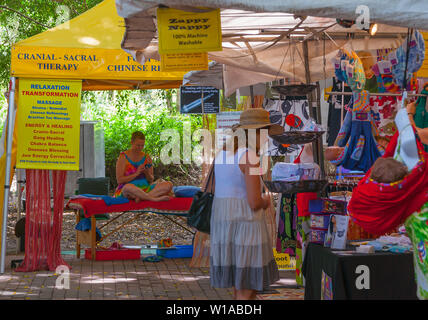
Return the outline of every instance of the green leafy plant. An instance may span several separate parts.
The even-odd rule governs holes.
[[[115,166],[117,158],[120,152],[128,149],[132,132],[140,130],[146,133],[146,150],[152,157],[155,164],[155,175],[173,181],[197,184],[200,177],[194,173],[200,169],[193,165],[163,165],[160,161],[160,152],[167,142],[160,140],[160,133],[166,129],[176,129],[182,134],[184,121],[191,121],[192,132],[202,126],[202,120],[200,116],[182,115],[177,111],[177,106],[174,100],[177,93],[176,89],[168,90],[153,90],[82,92],[81,120],[98,121],[104,130],[106,174],[114,184],[115,180]],[[17,42],[45,31],[79,15],[98,4],[103,0],[1,0],[0,5],[0,115],[3,120],[0,124],[1,131],[7,111],[7,103],[3,94],[7,89],[10,76],[11,47]],[[60,9],[67,6],[67,17]]]
[[[168,180],[181,179],[182,183],[191,184],[198,183],[199,177],[191,176],[190,172],[199,171],[195,164],[163,164],[160,159],[161,151],[169,141],[161,141],[161,134],[164,130],[171,129],[176,130],[183,138],[183,123],[186,121],[190,122],[191,134],[202,127],[202,117],[198,115],[181,115],[177,110],[175,102],[170,101],[170,107],[166,101],[167,97],[161,93],[162,90],[140,90],[116,92],[87,92],[83,94],[81,115],[83,120],[99,121],[104,129],[106,176],[110,177],[111,181],[115,182],[115,165],[120,152],[127,150],[130,146],[130,138],[133,132],[138,130],[145,132],[146,138],[145,151],[151,155],[155,168],[155,176]],[[192,148],[196,146],[197,142],[192,142]]]

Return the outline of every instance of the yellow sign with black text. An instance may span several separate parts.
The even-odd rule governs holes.
[[[158,50],[160,54],[181,53],[206,52],[213,51],[222,51],[222,37],[221,30],[220,9],[217,9],[205,12],[187,12],[180,10],[168,8],[157,8],[157,22],[159,38]]]
[[[136,80],[182,80],[183,72],[161,72],[160,61],[149,59],[142,65],[134,60],[131,55],[122,50],[113,50],[78,48],[24,47],[13,47],[11,51],[12,59],[11,75],[18,77],[38,78],[42,72],[44,77],[54,79],[58,78],[75,79],[112,79],[119,80],[123,79]]]
[[[79,170],[80,126],[80,107],[82,82],[74,80],[66,81],[27,79],[19,79],[19,94],[17,120],[17,126],[18,138],[16,167],[26,169],[78,170]]]
[[[201,53],[185,53],[169,54],[165,54],[161,55],[161,71],[165,72],[168,71],[181,71],[204,70],[208,70],[208,55],[205,51]]]
[[[296,261],[295,257],[290,257],[290,255],[288,254],[283,253],[279,253],[275,250],[277,249],[273,249],[274,257],[277,264],[279,270],[295,270],[296,268]]]

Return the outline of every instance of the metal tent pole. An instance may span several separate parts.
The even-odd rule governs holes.
[[[9,97],[8,116],[7,121],[8,127],[7,125],[6,162],[4,188],[3,213],[3,218],[1,246],[0,274],[3,274],[5,270],[6,241],[7,235],[7,228],[8,206],[8,200],[10,188],[10,182],[11,160],[12,153],[13,133],[13,129],[14,125],[13,120],[13,115],[15,104],[15,94],[16,78],[11,76],[11,85]]]
[[[311,84],[311,78],[309,60],[308,42],[303,40],[302,46],[305,71],[305,76],[306,84]],[[323,151],[322,150],[323,146],[322,142],[322,138],[312,141],[313,156],[315,164],[316,162],[320,167],[324,165],[321,162],[320,155]],[[314,119],[319,124],[321,119],[317,120],[317,113],[313,106],[315,102],[314,94],[313,90],[307,95],[309,108],[309,113],[310,117]],[[320,108],[320,105],[316,105],[316,108]]]
[[[394,96],[398,97],[402,97],[403,94],[401,93],[369,93],[370,96],[379,96],[394,97]],[[332,91],[334,92],[325,92],[326,96],[327,95],[348,96],[354,94],[351,92],[338,92]],[[427,97],[427,95],[423,94],[418,94],[408,93],[407,96],[410,97]]]
[[[342,82],[341,88],[342,86],[342,91],[341,108],[341,117],[340,115],[341,123],[341,127],[342,127],[344,120],[344,99],[343,95],[345,91],[344,90],[345,82]]]

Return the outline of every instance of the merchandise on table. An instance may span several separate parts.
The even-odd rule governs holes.
[[[347,215],[346,207],[347,203],[346,201],[336,200],[325,198],[319,198],[321,199],[309,200],[309,212],[311,212],[311,219],[310,223],[311,228],[310,237],[309,236],[310,242],[318,243],[323,245],[329,247],[335,238],[338,237],[334,247],[338,249],[344,249],[346,242],[349,218]],[[339,224],[341,228],[336,228]]]
[[[327,236],[328,229],[312,229],[310,235],[310,242],[316,243],[324,245],[326,234]]]
[[[344,201],[321,198],[322,199],[310,200],[309,205],[309,212],[314,213],[324,213],[343,214],[347,214],[347,202]]]
[[[310,223],[311,228],[320,229],[327,229],[329,225],[330,215],[326,214],[311,214],[311,219]]]
[[[330,215],[329,225],[328,227],[328,231],[325,237],[324,247],[330,247],[333,249],[345,250],[346,246],[347,234],[349,222],[349,216],[343,215]]]

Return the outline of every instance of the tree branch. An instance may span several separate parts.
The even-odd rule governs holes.
[[[0,8],[8,10],[14,12],[20,16],[25,18],[43,27],[47,29],[49,29],[49,27],[29,17],[16,10],[3,5],[0,5]]]

